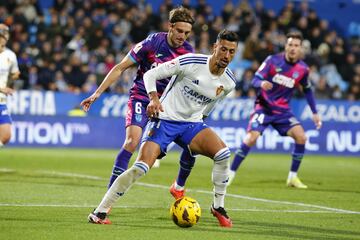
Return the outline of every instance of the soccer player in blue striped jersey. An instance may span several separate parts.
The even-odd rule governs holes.
[[[144,85],[143,78],[144,73],[162,63],[173,59],[181,55],[194,52],[193,48],[186,40],[190,34],[194,20],[189,10],[182,7],[178,7],[169,12],[169,31],[150,34],[146,39],[136,44],[130,51],[125,58],[110,71],[96,91],[89,97],[82,101],[81,105],[85,111],[88,111],[92,103],[112,84],[119,79],[120,75],[127,69],[138,64],[138,70],[134,80],[134,84],[130,90],[129,95],[128,107],[125,126],[126,130],[126,135],[124,143],[115,160],[108,186],[109,189],[115,179],[127,169],[131,156],[139,144],[144,129],[148,120],[146,113],[146,108],[149,102],[149,99]],[[180,157],[180,165],[186,164],[191,167],[194,163],[195,159],[185,149]],[[158,93],[160,97],[171,78],[165,78],[157,82]]]
[[[296,88],[301,88],[305,95],[307,101],[313,114],[313,120],[317,129],[321,128],[321,120],[316,110],[314,98],[310,83],[308,79],[309,69],[307,65],[300,59],[301,53],[301,45],[303,38],[300,32],[293,32],[287,33],[287,41],[285,47],[285,52],[270,56],[263,62],[257,71],[252,82],[254,87],[257,88],[257,97],[255,101],[255,108],[250,118],[248,128],[248,132],[239,150],[237,150],[230,169],[230,184],[233,179],[238,168],[247,155],[251,147],[255,144],[257,139],[270,124],[278,131],[281,136],[289,136],[294,139],[295,143],[294,149],[292,155],[292,162],[286,183],[290,187],[300,188],[304,189],[308,187],[303,184],[297,175],[305,150],[306,137],[303,127],[290,110],[289,103]]]
[[[183,148],[187,149],[193,154],[201,154],[212,159],[214,163],[212,174],[212,179],[214,186],[213,203],[210,208],[212,213],[217,219],[221,227],[232,227],[232,222],[226,211],[224,206],[228,177],[230,150],[215,132],[203,122],[203,117],[208,115],[218,101],[222,99],[235,88],[234,75],[227,67],[234,56],[236,51],[238,38],[236,33],[223,29],[218,35],[212,55],[187,54],[174,59],[146,72],[144,76],[144,82],[150,101],[147,110],[147,115],[151,117],[151,121],[147,123],[147,128],[136,161],[133,166],[118,177],[103,198],[100,204],[89,216],[89,222],[103,224],[109,223],[106,213],[121,196],[141,177],[147,173],[159,155],[166,152],[167,146],[173,141]],[[172,77],[160,100],[157,90],[156,80]]]

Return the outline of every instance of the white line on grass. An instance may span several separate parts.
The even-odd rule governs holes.
[[[252,209],[241,209],[244,211],[253,211],[274,212],[301,212],[332,213],[360,214],[360,212],[328,207],[319,205],[300,203],[302,202],[294,202],[273,200],[258,198],[251,197],[237,194],[227,194],[227,197],[232,197],[236,198],[269,203],[289,205],[322,209],[327,211],[296,210],[274,210]],[[46,174],[56,176],[62,176],[79,178],[95,180],[106,180],[105,178],[89,175],[73,173],[41,170],[33,172],[37,173]],[[164,189],[168,189],[168,186],[138,182],[134,184],[147,187]],[[187,189],[188,192],[195,192],[209,194],[213,195],[212,191],[201,190]],[[0,172],[11,172],[16,170],[4,168],[0,168]],[[11,205],[1,204],[0,202],[0,206],[9,206]],[[29,206],[27,205],[18,205],[21,206]],[[53,205],[56,206],[63,206],[61,205]],[[70,205],[66,205],[67,207],[72,206]],[[51,205],[45,205],[48,206],[53,206]],[[89,206],[83,206],[86,207],[91,207]],[[16,204],[10,206],[15,206]]]
[[[261,198],[257,198],[241,195],[235,194],[231,194],[227,193],[226,195],[227,197],[231,197],[253,201],[257,201],[262,202],[279,204],[292,205],[306,207],[316,208],[338,213],[356,214],[360,214],[360,212],[341,209],[336,208],[332,208],[319,205],[301,203],[297,202],[282,201],[265,199]],[[141,183],[135,183],[138,185],[157,188],[164,188],[168,189],[168,186],[159,185],[155,184]],[[209,194],[213,194],[213,192],[212,191],[200,190],[187,189],[187,192],[195,192]]]
[[[285,213],[318,213],[345,214],[342,212],[327,211],[317,210],[278,210],[260,209],[256,208],[256,209],[234,208],[229,208],[228,210],[232,211],[249,212],[264,212]],[[26,203],[22,204],[0,203],[0,207],[44,207],[65,208],[92,208],[95,206],[93,205],[87,205],[65,204],[32,204]],[[123,206],[117,206],[114,208],[125,209],[167,209],[167,207],[158,207],[142,205],[142,206],[137,205],[131,206],[127,206],[121,205]],[[347,214],[352,214],[350,213],[344,213]]]

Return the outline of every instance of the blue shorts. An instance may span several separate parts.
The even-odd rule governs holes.
[[[0,104],[0,125],[3,124],[11,124],[12,122],[12,120],[9,112],[6,105],[4,105]]]
[[[143,129],[146,125],[149,119],[146,113],[146,109],[148,104],[141,101],[132,99],[130,98],[128,102],[128,107],[126,116],[126,120],[125,127],[127,127],[131,125],[135,125],[140,127]]]
[[[141,142],[150,141],[154,142],[160,145],[161,154],[165,154],[168,145],[172,142],[174,142],[183,148],[187,149],[192,140],[198,133],[204,129],[209,128],[206,124],[202,122],[183,122],[164,120],[157,119],[153,119],[147,123],[145,132]]]
[[[266,113],[262,110],[256,110],[250,117],[250,121],[248,126],[247,131],[256,131],[261,133],[262,134],[265,129],[270,125],[275,129],[276,129],[281,136],[287,136],[287,132],[293,127],[297,125],[300,125],[300,123],[296,118],[291,112],[282,113],[278,114],[268,114]]]

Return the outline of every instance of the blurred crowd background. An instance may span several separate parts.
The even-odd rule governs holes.
[[[15,83],[15,89],[31,89],[67,92],[93,92],[101,82],[110,69],[124,57],[134,44],[146,38],[149,33],[160,31],[167,31],[168,12],[175,6],[171,0],[164,0],[158,9],[152,9],[151,1],[109,0],[52,0],[50,8],[43,8],[37,0],[0,0],[0,22],[10,25],[10,39],[7,46],[17,54],[21,76]],[[299,29],[305,36],[303,58],[310,68],[309,78],[313,84],[316,99],[346,99],[352,101],[360,99],[360,37],[344,37],[333,30],[326,19],[319,18],[317,12],[306,2],[287,2],[279,12],[264,8],[262,1],[257,1],[253,4],[245,0],[241,0],[236,4],[229,0],[217,16],[206,0],[199,0],[192,6],[189,0],[183,0],[182,5],[192,10],[196,20],[192,34],[189,40],[198,53],[210,54],[218,32],[224,28],[238,32],[240,39],[239,50],[231,66],[238,80],[234,97],[253,97],[255,93],[251,86],[251,80],[260,63],[269,55],[283,50],[285,42],[285,34],[292,29]],[[132,69],[125,72],[116,84],[108,90],[114,93],[127,93],[137,69]]]

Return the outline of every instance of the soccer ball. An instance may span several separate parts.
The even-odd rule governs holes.
[[[170,214],[172,219],[174,223],[180,227],[187,228],[187,227],[191,227],[196,224],[199,220],[201,215],[201,209],[199,203],[194,199],[186,196],[176,200],[172,205],[170,209]]]

